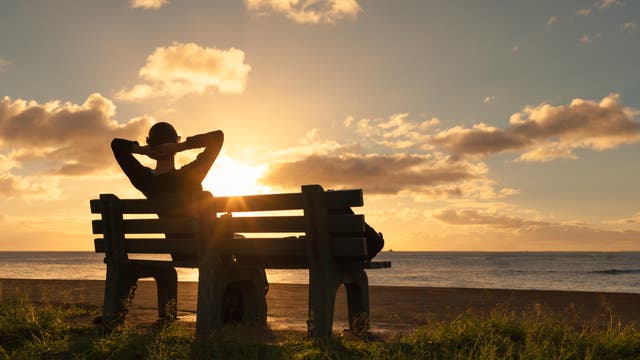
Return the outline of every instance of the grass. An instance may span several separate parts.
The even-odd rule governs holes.
[[[622,326],[613,322],[607,326],[571,325],[541,314],[518,316],[505,312],[482,318],[468,314],[446,322],[432,321],[410,334],[381,341],[351,340],[337,338],[322,344],[302,339],[289,339],[273,344],[257,342],[229,331],[204,340],[195,338],[192,327],[184,323],[176,322],[141,328],[131,324],[124,324],[108,331],[91,323],[91,319],[100,312],[97,307],[41,304],[24,301],[2,301],[0,305],[0,359],[251,359],[494,359],[640,359],[640,332],[632,326]]]

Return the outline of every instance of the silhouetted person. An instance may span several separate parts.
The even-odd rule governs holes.
[[[165,122],[158,122],[151,127],[147,139],[147,145],[142,146],[136,141],[114,138],[111,146],[118,163],[133,185],[145,195],[147,199],[164,205],[157,215],[161,218],[187,216],[192,215],[191,204],[195,196],[202,191],[202,181],[220,152],[224,139],[223,132],[219,130],[189,137],[184,142],[180,142],[180,138],[172,125]],[[195,160],[179,169],[175,168],[175,153],[196,148],[205,148]],[[132,154],[142,154],[156,160],[155,170],[142,165]],[[168,238],[178,239],[191,237],[191,234],[166,234]],[[175,260],[191,260],[175,254],[171,256]]]
[[[165,122],[159,122],[152,126],[147,137],[147,145],[142,146],[137,143],[139,142],[115,138],[111,143],[112,150],[118,163],[133,185],[145,195],[150,200],[178,199],[191,200],[195,193],[202,191],[202,181],[220,152],[224,139],[223,132],[219,130],[189,137],[184,142],[180,142],[180,138],[173,126]],[[175,153],[196,148],[205,148],[195,160],[179,169],[175,168]],[[157,161],[155,169],[151,169],[142,165],[132,154],[140,154],[145,155]]]
[[[188,137],[183,143],[172,125],[165,122],[160,122],[152,125],[147,138],[147,145],[140,146],[138,142],[116,138],[111,143],[112,150],[118,163],[131,182],[133,186],[139,190],[150,200],[165,204],[162,210],[157,213],[160,218],[191,216],[191,203],[196,195],[203,191],[201,183],[219,154],[224,141],[223,132],[219,130]],[[177,170],[175,166],[175,153],[195,148],[205,148],[193,161]],[[242,305],[242,298],[238,289],[230,288],[225,293],[225,308],[232,309]],[[132,154],[143,154],[157,161],[154,169],[143,166]],[[223,309],[223,316],[226,321],[239,321],[240,313]],[[165,234],[169,238],[178,239],[191,237],[191,234]],[[173,254],[171,255],[174,260],[196,260]],[[228,312],[235,312],[229,316]],[[167,209],[166,204],[171,204]]]

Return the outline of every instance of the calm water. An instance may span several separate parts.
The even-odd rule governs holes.
[[[392,261],[393,267],[389,269],[368,270],[370,283],[376,285],[493,288],[624,292],[640,293],[640,252],[519,252],[515,253],[473,252],[383,252],[375,259]],[[105,279],[105,266],[102,261],[103,255],[90,252],[0,252],[0,278],[63,279]],[[270,282],[291,283],[307,283],[307,270],[266,270]],[[179,280],[197,281],[197,269],[178,269]]]

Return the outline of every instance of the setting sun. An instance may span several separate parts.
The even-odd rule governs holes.
[[[265,166],[261,166],[253,167],[240,163],[225,155],[221,155],[216,161],[212,168],[203,181],[203,189],[211,192],[216,196],[232,196],[239,195],[260,194],[270,192],[270,187],[258,184],[257,180],[264,171]]]

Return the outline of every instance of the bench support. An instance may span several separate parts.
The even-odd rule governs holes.
[[[224,259],[220,251],[225,241],[232,241],[233,233],[229,228],[231,216],[224,216],[217,219],[215,209],[209,206],[201,206],[197,216],[202,239],[200,251],[197,312],[196,333],[200,336],[208,336],[211,332],[221,329],[223,322],[235,321],[239,318],[246,324],[262,325],[266,324],[267,313],[266,294],[268,285],[264,268],[256,267],[234,267],[232,259]]]
[[[353,270],[348,273],[349,279],[344,281],[347,296],[349,324],[350,330],[356,333],[363,333],[369,330],[369,305],[368,278],[366,272],[360,268],[356,270]]]
[[[339,285],[344,284],[347,291],[350,330],[359,333],[367,331],[369,324],[369,310],[368,281],[366,273],[361,269],[343,269],[337,263],[332,253],[328,220],[328,207],[324,190],[318,185],[304,185],[302,190],[306,228],[309,264],[309,283],[308,336],[325,340],[331,338],[336,294]]]
[[[135,260],[128,263],[113,264],[107,263],[107,276],[105,286],[103,313],[103,319],[108,323],[121,321],[128,310],[130,292],[132,287],[140,278],[154,278],[156,283],[157,291],[158,317],[164,319],[176,318],[177,312],[177,273],[174,267],[157,267],[145,266],[136,264]]]

